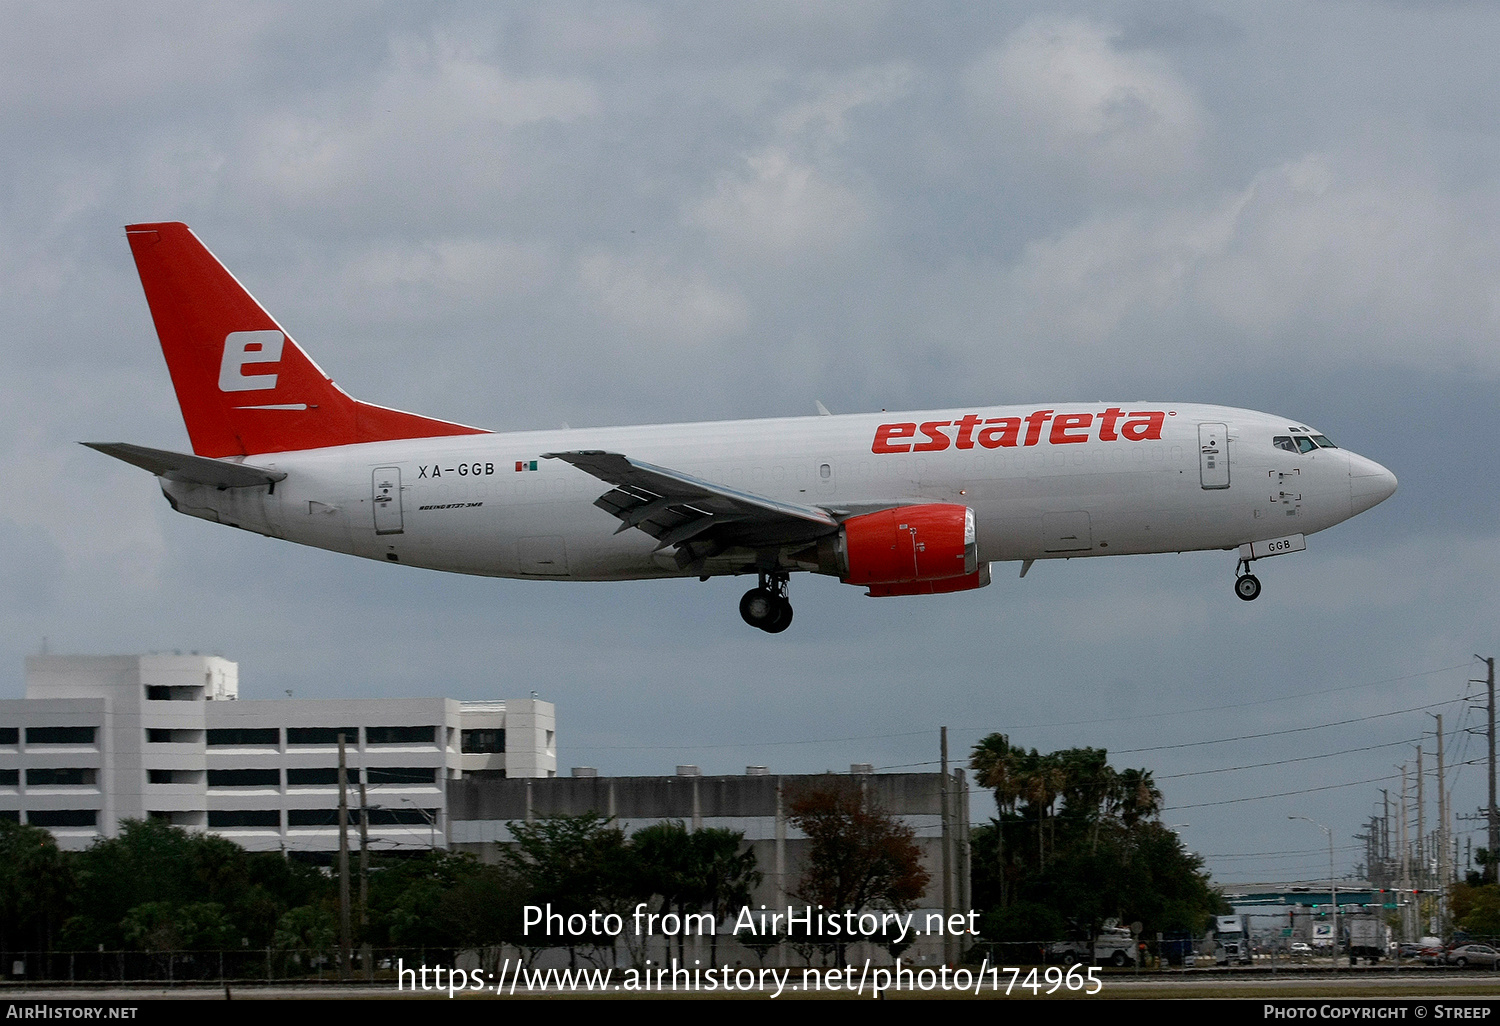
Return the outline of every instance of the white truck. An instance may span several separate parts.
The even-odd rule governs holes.
[[[1086,940],[1056,942],[1048,946],[1047,953],[1050,959],[1069,964],[1091,961],[1095,964],[1122,967],[1137,964],[1137,943],[1130,930],[1120,925],[1117,919],[1108,919],[1104,924],[1093,942],[1092,949]]]
[[[1216,963],[1221,965],[1238,964],[1252,964],[1252,952],[1248,915],[1215,916],[1215,935],[1214,954]]]
[[[1347,918],[1348,938],[1348,951],[1351,961],[1360,958],[1366,958],[1372,964],[1389,954],[1392,933],[1391,927],[1374,916],[1358,915]]]

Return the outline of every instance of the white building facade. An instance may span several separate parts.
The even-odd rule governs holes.
[[[250,850],[324,854],[338,849],[339,735],[343,734],[351,847],[357,847],[363,782],[366,825],[371,850],[420,850],[449,847],[448,782],[462,778],[543,777],[556,776],[555,707],[538,699],[468,702],[439,698],[239,701],[237,663],[215,656],[154,654],[142,656],[32,656],[26,660],[26,699],[0,700],[0,817],[49,828],[64,848],[76,849],[117,834],[122,820],[158,818],[182,827],[219,833]]]

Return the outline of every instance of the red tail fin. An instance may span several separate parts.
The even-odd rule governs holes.
[[[195,454],[216,457],[299,450],[381,440],[485,433],[481,430],[358,402],[337,387],[183,223],[127,225],[127,234]]]

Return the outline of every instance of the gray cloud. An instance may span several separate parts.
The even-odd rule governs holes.
[[[1153,747],[1444,701],[1463,694],[1470,653],[1494,648],[1496,361],[1500,143],[1493,125],[1500,18],[1486,7],[1061,5],[1042,11],[910,6],[573,4],[537,8],[158,4],[0,7],[0,274],[0,466],[10,487],[0,673],[19,691],[20,659],[45,633],[56,651],[217,650],[242,661],[246,695],[439,693],[478,698],[537,690],[558,702],[563,760],[649,773],[689,760],[720,772],[763,761],[789,771],[932,761],[941,722],[964,744],[994,728],[1029,746]],[[808,413],[817,397],[837,411],[1125,395],[1279,410],[1396,469],[1404,488],[1388,503],[1265,568],[1266,596],[1249,607],[1229,595],[1229,553],[1051,563],[972,595],[875,602],[827,580],[796,581],[797,625],[778,639],[749,635],[732,611],[743,582],[565,586],[445,577],[300,550],[172,515],[148,478],[75,445],[83,438],[184,446],[184,433],[120,226],[157,217],[186,220],[343,385],[369,400],[504,429]],[[1189,842],[1206,853],[1314,848],[1284,817],[1313,814],[1352,836],[1378,792],[1377,785],[1184,812]],[[1169,775],[1415,738],[1429,721],[1414,715],[1305,736],[1120,757]],[[1380,776],[1412,754],[1403,748],[1245,773],[1174,778],[1168,803],[1181,806]],[[1284,863],[1223,861],[1226,877],[1292,872]],[[1477,801],[1479,774],[1460,776],[1458,804]]]

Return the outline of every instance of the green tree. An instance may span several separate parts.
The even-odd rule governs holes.
[[[1500,885],[1492,884],[1470,885],[1466,883],[1457,883],[1450,888],[1450,906],[1454,924],[1459,929],[1472,936],[1489,937],[1500,936]]]
[[[75,881],[71,863],[59,849],[51,833],[42,828],[0,820],[0,953],[25,950],[50,950],[67,917]]]
[[[631,853],[640,890],[658,902],[658,912],[664,916],[670,913],[679,915],[698,910],[701,890],[692,836],[682,821],[664,821],[637,830],[630,838]],[[677,939],[679,959],[683,954],[684,936],[679,932]],[[671,950],[672,938],[667,936],[662,939],[667,951]]]
[[[988,910],[982,919],[984,935],[994,940],[1033,941],[1060,939],[1064,931],[1091,938],[1107,918],[1142,922],[1144,930],[1202,929],[1208,917],[1226,906],[1212,888],[1200,860],[1183,849],[1177,836],[1158,821],[1163,799],[1147,769],[1113,770],[1103,749],[1079,748],[1047,753],[1018,749],[1003,735],[989,735],[976,745],[970,760],[980,782],[996,788],[998,812],[993,824],[972,831],[971,849],[976,906]],[[1011,844],[1015,832],[1036,834],[1032,845]]]
[[[239,931],[226,914],[223,906],[216,902],[196,902],[185,904],[174,904],[167,902],[148,902],[134,907],[122,918],[121,927],[126,943],[145,951],[221,950],[238,946]]]
[[[579,815],[547,817],[528,823],[512,822],[508,824],[516,843],[501,850],[501,861],[525,886],[532,902],[565,917],[579,912],[586,917],[594,910],[628,916],[632,905],[652,893],[641,886],[638,868],[624,833],[607,818],[590,812]],[[538,951],[541,947],[566,946],[573,965],[581,942],[595,951],[613,947],[615,938],[602,933],[578,937],[568,936],[561,946],[534,931],[529,935],[521,935],[522,924],[517,922],[512,942]],[[631,931],[626,931],[627,944],[631,944]]]
[[[337,942],[338,926],[336,914],[324,905],[304,905],[290,909],[279,917],[273,937],[274,948],[285,951],[305,950],[320,955],[331,951]]]
[[[710,964],[717,960],[717,925],[732,912],[736,913],[749,903],[752,892],[763,881],[763,875],[758,869],[754,849],[745,844],[744,833],[722,828],[709,828],[692,832],[697,907],[712,913],[716,929],[710,940]]]
[[[1007,734],[993,733],[981,739],[973,748],[970,763],[979,785],[993,790],[997,807],[997,817],[995,821],[995,858],[990,864],[994,869],[998,904],[1003,908],[1007,902],[1007,860],[1005,842],[1005,826],[1009,817],[1014,815],[1016,805],[1021,795],[1020,750],[1011,747]]]

